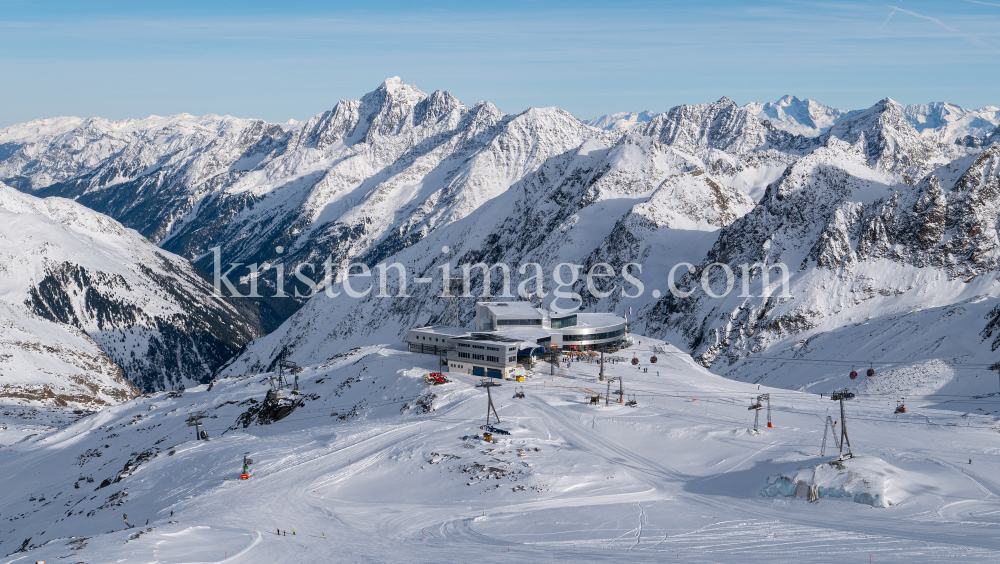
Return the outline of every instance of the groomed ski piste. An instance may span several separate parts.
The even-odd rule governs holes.
[[[151,394],[86,415],[69,410],[3,406],[0,453],[0,553],[3,562],[256,563],[299,562],[555,562],[568,561],[805,562],[996,561],[1000,556],[999,432],[992,413],[998,409],[997,379],[980,377],[952,395],[905,399],[906,413],[895,414],[896,396],[861,394],[846,402],[847,428],[855,457],[836,466],[839,452],[832,431],[820,457],[827,414],[842,427],[838,403],[815,394],[762,387],[714,376],[671,345],[636,335],[637,344],[616,353],[620,362],[606,364],[607,377],[621,377],[626,401],[634,394],[637,406],[589,399],[608,390],[595,362],[578,361],[556,367],[538,361],[532,378],[491,388],[503,434],[485,443],[487,397],[478,377],[449,374],[450,383],[430,387],[424,376],[437,368],[437,357],[406,352],[404,343],[357,348],[300,372],[298,394],[285,387],[281,401],[298,406],[290,414],[269,424],[258,424],[271,373],[231,377],[181,392]],[[752,399],[770,393],[772,428],[766,428],[767,409],[760,410],[760,434],[753,434]],[[197,440],[187,418],[198,410],[210,441]],[[240,480],[244,455],[253,459],[247,480]],[[853,384],[847,375],[829,391]],[[511,397],[523,385],[524,398]]]

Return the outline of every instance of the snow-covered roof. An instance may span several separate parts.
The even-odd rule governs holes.
[[[617,325],[625,323],[625,319],[614,314],[608,313],[577,313],[577,324],[573,327],[569,327],[565,329],[593,328],[603,328]]]
[[[417,327],[410,330],[413,331],[418,331],[423,333],[434,334],[450,337],[466,336],[470,333],[469,329],[457,327],[439,325],[437,326],[433,326]]]
[[[513,301],[509,302],[480,302],[479,305],[484,306],[495,316],[502,317],[542,317],[546,315],[545,310],[532,306],[530,302],[524,301]]]
[[[537,340],[551,337],[551,331],[535,326],[504,326],[493,332],[506,337],[537,344]]]

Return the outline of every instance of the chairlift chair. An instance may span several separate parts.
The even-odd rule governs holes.
[[[900,398],[902,399],[897,401],[897,405],[895,409],[894,414],[897,414],[906,413],[906,409],[904,403],[905,398]]]
[[[638,404],[635,398],[635,394],[630,394],[628,395],[629,399],[625,404],[626,406],[631,407],[637,407]]]
[[[521,399],[525,398],[525,394],[523,390],[523,386],[521,386],[516,388],[514,393],[513,396],[514,399]]]

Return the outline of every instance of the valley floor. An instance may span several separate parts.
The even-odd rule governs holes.
[[[300,374],[302,406],[273,425],[235,425],[236,419],[263,399],[269,383],[261,375],[223,380],[179,394],[145,396],[69,423],[55,417],[43,424],[7,415],[0,450],[0,553],[2,562],[323,562],[574,561],[801,562],[998,561],[1000,549],[1000,433],[992,415],[999,398],[906,398],[907,413],[894,416],[896,396],[870,395],[849,401],[847,426],[856,456],[845,467],[877,466],[889,507],[877,508],[845,498],[763,497],[768,478],[834,460],[838,450],[831,435],[820,458],[826,415],[839,420],[839,406],[826,396],[755,386],[712,375],[671,346],[645,337],[606,372],[623,378],[625,395],[636,394],[637,407],[590,405],[586,398],[608,387],[595,379],[600,367],[587,361],[561,365],[550,375],[550,364],[538,362],[536,375],[523,385],[526,398],[512,399],[517,382],[492,389],[504,434],[491,444],[476,439],[486,418],[486,395],[475,377],[453,376],[453,383],[429,388],[422,375],[436,368],[436,356],[410,354],[400,346],[366,346]],[[774,429],[765,428],[766,410],[760,412],[762,433],[754,436],[750,398],[770,392]],[[196,441],[185,420],[191,411],[202,410],[211,441]],[[250,480],[239,481],[240,461],[246,452],[254,459]],[[661,346],[657,364],[648,363],[654,346]],[[19,429],[37,425],[34,437]],[[634,354],[642,362],[638,368],[628,362]]]

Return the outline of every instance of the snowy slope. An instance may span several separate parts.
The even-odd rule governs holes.
[[[121,389],[117,399],[131,398],[132,388],[121,378],[122,374],[138,387],[150,390],[205,381],[249,339],[259,334],[251,319],[224,299],[213,298],[211,284],[200,277],[186,260],[161,250],[117,222],[71,201],[56,198],[42,199],[20,193],[0,183],[0,290],[12,351],[15,342],[22,343],[4,374],[6,386],[64,386],[61,395],[82,398],[81,386],[91,386],[94,400],[105,400],[112,381]],[[44,346],[65,351],[44,361]],[[94,382],[90,382],[86,372],[93,372]]]
[[[10,404],[31,405],[56,405],[95,408],[128,400],[138,395],[138,391],[122,376],[121,370],[89,336],[75,327],[54,323],[29,314],[21,307],[0,301],[0,367],[0,401]]]
[[[609,375],[623,377],[626,396],[635,393],[638,407],[588,405],[588,396],[606,391],[594,364],[578,361],[551,374],[545,362],[524,386],[525,399],[511,399],[512,384],[492,390],[504,434],[493,444],[480,441],[486,398],[475,379],[459,376],[444,386],[428,387],[421,376],[436,365],[435,356],[406,353],[399,346],[359,348],[305,369],[300,376],[299,408],[269,425],[241,423],[258,410],[268,388],[266,374],[229,378],[173,396],[161,393],[111,407],[67,425],[65,413],[23,421],[7,411],[2,422],[16,434],[21,424],[41,433],[0,449],[0,465],[12,486],[0,490],[0,551],[10,561],[158,562],[293,562],[329,560],[435,562],[463,559],[490,561],[661,561],[672,558],[698,562],[827,562],[838,559],[896,562],[997,559],[1000,547],[995,537],[999,438],[994,414],[996,397],[939,405],[937,397],[906,398],[907,414],[892,415],[897,397],[870,393],[848,402],[849,433],[856,458],[839,467],[828,464],[839,452],[831,436],[821,457],[824,416],[840,419],[836,404],[819,396],[735,382],[712,375],[667,345],[654,366],[646,362],[657,342],[640,336],[642,343],[606,369]],[[770,391],[773,427],[755,436],[748,399]],[[185,421],[192,410],[202,410],[210,442],[196,441]],[[244,454],[254,459],[249,481],[238,480]],[[634,354],[643,361],[639,370],[625,361]],[[819,500],[807,502],[810,485],[817,488]],[[993,380],[979,391],[996,391]]]

